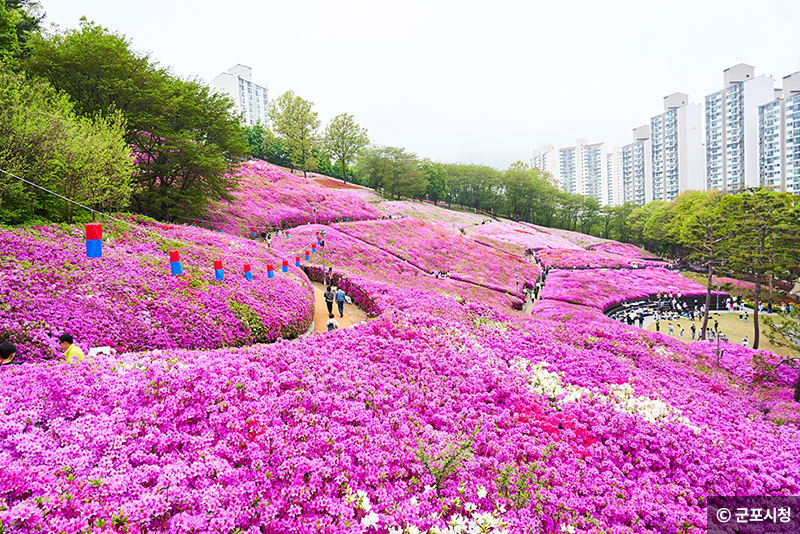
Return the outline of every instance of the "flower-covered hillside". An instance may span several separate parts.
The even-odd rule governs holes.
[[[214,348],[275,340],[280,337],[294,337],[306,331],[313,316],[313,292],[304,276],[296,270],[267,279],[267,265],[278,259],[263,245],[193,227],[176,226],[131,219],[134,228],[115,222],[104,223],[103,258],[87,258],[82,227],[43,226],[0,230],[0,283],[3,287],[4,303],[0,310],[0,330],[5,338],[18,345],[21,360],[44,359],[59,355],[57,337],[64,332],[72,333],[81,347],[110,346],[120,351],[136,351],[157,348]],[[171,276],[169,253],[171,249],[179,251],[184,275]],[[214,260],[222,260],[224,281],[215,281]],[[244,263],[250,264],[254,280],[245,280],[243,268]]]
[[[382,217],[383,213],[377,210],[372,203],[366,201],[364,191],[368,195],[375,196],[373,192],[359,188],[357,193],[349,189],[332,189],[319,184],[315,180],[293,175],[274,165],[257,160],[242,163],[236,174],[239,184],[233,202],[217,202],[210,207],[205,217],[206,223],[246,237],[252,235],[252,231],[273,231],[280,228],[287,228],[309,223],[327,224],[335,221],[372,219]]]
[[[445,230],[439,226],[415,219],[409,218],[401,220],[384,220],[335,225],[337,229],[348,235],[362,240],[399,257],[428,272],[449,272],[452,278],[478,284],[488,288],[511,292],[521,291],[523,284],[533,285],[539,277],[539,270],[537,266],[502,250],[497,250]],[[521,287],[516,287],[517,279]]]
[[[250,256],[260,292],[278,280],[296,285],[268,295],[281,310],[300,293],[311,295],[303,270],[316,279],[333,264],[333,278],[374,317],[351,328],[243,347],[201,351],[173,348],[90,358],[86,362],[40,361],[0,367],[0,531],[28,534],[39,532],[275,534],[279,533],[448,534],[494,533],[683,534],[706,531],[706,502],[709,495],[796,495],[800,488],[800,409],[786,398],[794,376],[784,369],[774,371],[775,356],[739,347],[724,356],[718,369],[709,344],[689,344],[609,320],[601,311],[608,303],[660,292],[705,290],[665,268],[551,270],[543,294],[564,300],[540,299],[531,316],[509,310],[518,272],[521,282],[535,280],[539,271],[520,257],[477,243],[440,223],[409,219],[301,226],[266,244],[198,229],[142,224],[174,241],[150,246],[125,237],[125,229],[109,229],[105,259],[81,260],[82,240],[74,229],[44,236],[60,247],[47,253],[56,276],[113,261],[123,266],[105,274],[145,300],[118,304],[130,316],[147,307],[160,277],[148,274],[144,286],[137,277],[139,263],[152,263],[153,272],[169,272],[165,250],[183,244],[187,284],[166,301],[189,333],[200,333],[186,309],[206,304],[199,293],[216,287],[207,260],[221,253],[227,267]],[[2,262],[4,281],[23,300],[53,287],[20,275],[33,267],[33,236],[17,245],[9,236],[9,245],[22,251]],[[299,253],[303,267],[265,280],[262,260],[293,261]],[[218,312],[223,305],[206,310],[204,328],[231,328],[237,319]],[[46,313],[37,318],[32,307],[24,309],[28,323],[67,313],[38,295]],[[91,296],[77,281],[69,280],[76,306]],[[302,259],[324,227],[326,246]],[[474,283],[431,276],[430,270],[447,270]],[[239,287],[250,288],[240,277],[229,302],[238,301]],[[502,242],[503,228],[484,237]],[[120,300],[101,284],[107,302]]]
[[[360,532],[367,533],[436,532],[600,532],[669,533],[704,529],[706,496],[716,494],[796,494],[800,489],[800,443],[795,426],[779,427],[764,418],[746,391],[720,373],[708,371],[697,349],[575,309],[569,322],[517,319],[485,309],[464,309],[461,320],[433,317],[428,307],[440,305],[421,293],[415,309],[391,312],[353,329],[269,345],[207,353],[175,351],[102,358],[83,364],[48,363],[6,369],[0,385],[0,468],[0,522],[15,532],[78,531],[90,521],[101,531],[109,524],[133,534],[148,532]]]

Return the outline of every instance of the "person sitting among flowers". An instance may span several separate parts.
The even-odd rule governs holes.
[[[72,335],[64,332],[59,338],[61,348],[65,353],[65,359],[67,363],[72,363],[75,358],[82,362],[85,358],[85,354],[74,342]]]
[[[17,350],[15,345],[9,342],[5,342],[0,345],[0,365],[4,366],[7,365],[19,365],[23,362],[15,361],[15,358]]]

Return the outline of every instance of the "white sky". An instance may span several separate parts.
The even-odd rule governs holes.
[[[368,131],[373,142],[401,147],[436,161],[486,164],[503,169],[516,160],[530,161],[532,149],[544,144],[571,146],[578,137],[619,146],[630,142],[632,130],[662,111],[662,97],[677,91],[688,93],[695,104],[722,87],[722,70],[743,61],[755,67],[757,75],[773,76],[779,87],[782,77],[800,70],[800,0],[516,0],[408,0],[388,2],[377,0],[125,0],[41,0],[47,16],[44,24],[55,23],[63,29],[77,27],[81,15],[129,38],[137,51],[146,51],[177,75],[210,80],[239,62],[253,68],[254,82],[268,87],[272,99],[289,89],[313,103],[324,125],[337,114],[348,112]]]

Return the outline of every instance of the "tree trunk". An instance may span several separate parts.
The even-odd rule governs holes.
[[[704,318],[699,339],[703,340],[707,339],[707,328],[709,317],[710,306],[713,281],[713,263],[709,261],[708,268],[707,291],[706,296]]]
[[[753,349],[758,349],[759,345],[759,321],[758,323],[759,316],[758,311],[760,299],[761,283],[761,273],[757,271],[756,276],[754,295],[754,311],[753,318],[754,332],[754,336]]]
[[[798,377],[795,385],[793,398],[795,402],[800,402],[800,373],[798,373]]]

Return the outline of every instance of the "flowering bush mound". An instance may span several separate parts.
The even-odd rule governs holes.
[[[522,224],[532,227],[540,231],[562,238],[579,246],[582,248],[587,248],[604,243],[613,243],[609,240],[573,231],[555,228],[544,227],[523,222]]]
[[[519,255],[524,255],[526,252],[552,248],[561,248],[582,250],[582,248],[556,235],[535,229],[529,225],[524,225],[510,221],[502,220],[469,228],[466,232],[468,236],[478,241],[507,251]]]
[[[257,160],[242,163],[236,174],[239,184],[238,189],[233,193],[234,201],[214,203],[209,209],[203,223],[217,229],[221,227],[226,231],[245,237],[251,236],[254,229],[260,232],[266,229],[287,228],[309,223],[330,223],[335,221],[371,219],[383,216],[373,205],[365,200],[366,196],[374,196],[373,191],[362,192],[360,187],[358,193],[348,189],[333,189],[320,185],[313,179],[308,179],[285,172],[282,168]]]
[[[551,249],[537,250],[536,256],[541,260],[543,267],[549,267],[566,269],[577,268],[629,268],[634,266],[643,267],[665,267],[666,263],[657,261],[639,259],[634,257],[620,255],[599,250]]]
[[[429,222],[440,222],[447,223],[447,229],[453,230],[456,226],[456,232],[463,228],[480,224],[488,218],[485,216],[468,212],[452,210],[437,206],[427,202],[401,201],[383,201],[376,207],[386,215],[394,216],[409,217],[423,220]]]
[[[340,228],[306,225],[291,231],[289,239],[278,239],[272,242],[272,250],[286,257],[295,258],[299,255],[304,263],[319,269],[320,274],[315,276],[315,280],[322,281],[322,247],[311,253],[309,263],[304,260],[306,251],[311,252],[311,244],[316,243],[316,234],[325,228],[325,269],[332,269],[334,274],[342,274],[354,285],[368,294],[370,303],[363,306],[367,310],[374,309],[377,313],[397,307],[397,290],[387,293],[386,289],[409,288],[403,292],[412,300],[419,297],[418,290],[422,289],[443,295],[455,301],[491,304],[500,309],[508,309],[515,305],[521,308],[521,299],[501,292],[451,278],[438,278],[413,263],[362,240],[342,232],[344,225]],[[426,309],[441,309],[437,306],[430,306]]]
[[[135,351],[156,348],[215,348],[276,340],[280,337],[294,337],[306,331],[313,317],[313,292],[307,280],[296,270],[267,279],[267,265],[278,258],[259,244],[197,228],[167,225],[131,218],[135,229],[116,222],[104,222],[103,258],[86,258],[83,227],[43,226],[0,230],[0,282],[3,288],[5,304],[0,308],[0,333],[18,346],[20,358],[27,361],[51,358],[61,354],[57,338],[63,332],[72,333],[78,345],[85,349],[95,346],[110,346],[120,351]],[[183,276],[171,276],[169,249],[179,250],[184,272]],[[225,279],[217,283],[213,263],[216,259],[223,262]],[[250,263],[254,280],[246,280],[243,274],[244,263]]]
[[[658,257],[632,244],[609,241],[590,246],[590,250],[601,251],[616,254],[622,256],[633,258],[658,260]]]
[[[642,269],[621,269],[555,270],[550,272],[542,293],[542,298],[563,301],[604,310],[628,300],[643,299],[665,292],[681,292],[682,296],[705,296],[707,291],[702,285],[665,268],[651,267]]]
[[[503,251],[493,249],[469,239],[449,233],[440,226],[409,218],[401,220],[383,220],[336,225],[338,229],[349,236],[357,238],[404,259],[413,265],[427,272],[441,271],[450,272],[451,278],[481,285],[488,288],[502,291],[517,292],[516,283],[518,278],[521,290],[524,283],[533,285],[539,277],[539,267]]]

